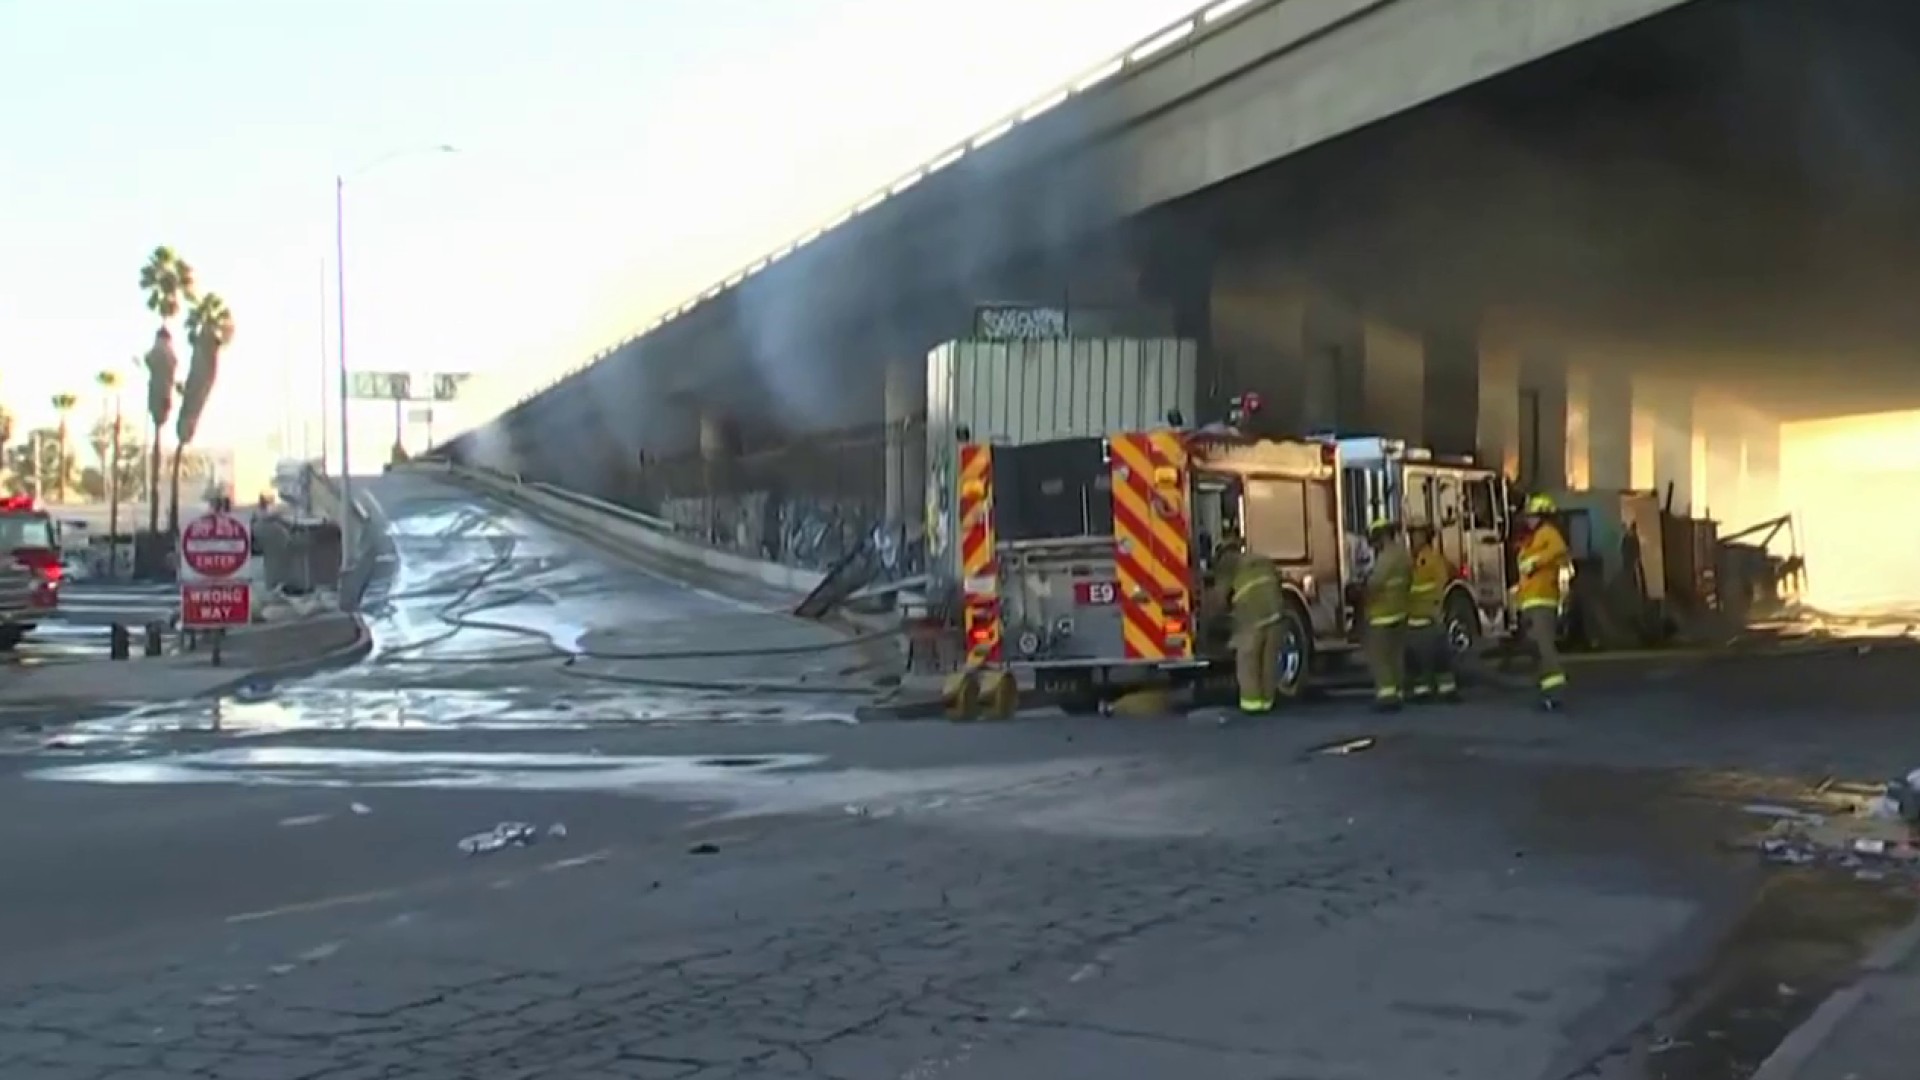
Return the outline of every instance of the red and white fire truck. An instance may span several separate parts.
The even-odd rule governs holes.
[[[57,611],[64,574],[58,530],[51,516],[38,506],[30,496],[0,497],[0,559],[8,563],[8,572],[0,582],[0,650],[13,648],[39,621],[52,616]]]
[[[944,581],[962,624],[969,668],[1023,673],[1073,706],[1095,705],[1111,687],[1158,679],[1184,684],[1230,668],[1224,611],[1208,610],[1208,585],[1217,539],[1230,529],[1244,537],[1249,553],[1273,560],[1286,594],[1278,685],[1285,696],[1298,696],[1318,674],[1338,665],[1360,645],[1352,583],[1363,568],[1365,522],[1376,516],[1432,523],[1459,572],[1443,604],[1450,633],[1461,649],[1505,625],[1504,480],[1470,463],[1443,461],[1383,440],[1256,438],[1229,428],[1190,431],[1167,428],[1013,445],[962,442],[958,451],[951,564],[932,567],[936,588]]]

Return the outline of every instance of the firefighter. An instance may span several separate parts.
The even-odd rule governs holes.
[[[1243,714],[1256,715],[1270,711],[1276,705],[1277,675],[1281,645],[1282,592],[1278,574],[1270,560],[1248,553],[1240,536],[1234,530],[1224,534],[1215,559],[1216,588],[1224,596],[1231,619],[1231,642],[1235,657],[1239,708]]]
[[[1442,616],[1445,591],[1452,576],[1452,568],[1436,543],[1432,526],[1424,523],[1409,528],[1409,537],[1413,550],[1407,626],[1408,666],[1412,681],[1411,695],[1415,701],[1438,700],[1449,703],[1459,702],[1458,684],[1453,667],[1452,644]]]
[[[1386,712],[1398,711],[1403,703],[1406,633],[1412,569],[1410,559],[1395,522],[1381,517],[1370,522],[1368,540],[1374,556],[1364,584],[1367,653],[1375,685],[1375,709]]]
[[[1567,680],[1557,647],[1557,640],[1561,595],[1560,574],[1570,555],[1561,532],[1549,517],[1557,509],[1551,496],[1536,494],[1528,499],[1521,522],[1528,533],[1518,553],[1517,568],[1520,575],[1517,591],[1523,634],[1538,658],[1538,684],[1541,708],[1551,710],[1560,709]]]

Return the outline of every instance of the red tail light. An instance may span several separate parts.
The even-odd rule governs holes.
[[[991,639],[991,628],[986,626],[974,626],[969,633],[970,644],[979,645],[987,644]]]

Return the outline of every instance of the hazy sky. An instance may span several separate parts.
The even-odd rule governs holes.
[[[347,172],[349,354],[355,369],[507,371],[512,386],[576,361],[1007,110],[1029,101],[1196,5],[1190,0],[133,0],[0,0],[0,314],[0,395],[28,425],[48,418],[47,398],[63,389],[92,395],[95,372],[128,364],[152,337],[135,280],[146,251],[172,244],[234,308],[239,327],[203,430],[203,442],[257,440],[288,427],[319,391],[322,258],[332,259],[333,175]],[[355,454],[377,452],[391,439],[390,413],[377,407],[356,421]],[[458,146],[458,155],[407,154],[442,142]]]

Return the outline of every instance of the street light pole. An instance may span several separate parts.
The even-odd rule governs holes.
[[[344,238],[344,192],[345,174],[336,174],[336,290],[338,369],[340,404],[339,430],[341,459],[340,473],[342,573],[355,561],[352,486],[350,464],[350,392],[346,324]],[[458,152],[452,145],[443,145],[390,155],[365,167],[356,176],[399,158],[422,152],[449,154]]]
[[[338,385],[340,404],[340,442],[341,460],[339,484],[341,507],[341,574],[355,561],[352,488],[349,451],[349,375],[346,330],[344,243],[344,177],[336,174],[336,297],[338,320],[336,336],[338,352]]]
[[[319,324],[320,362],[318,366],[319,377],[319,470],[324,475],[328,456],[329,438],[327,424],[327,399],[329,378],[327,348],[327,320],[329,316],[326,293],[326,262],[323,256],[319,261]],[[307,450],[303,439],[303,454]],[[303,432],[307,429],[303,423]]]

